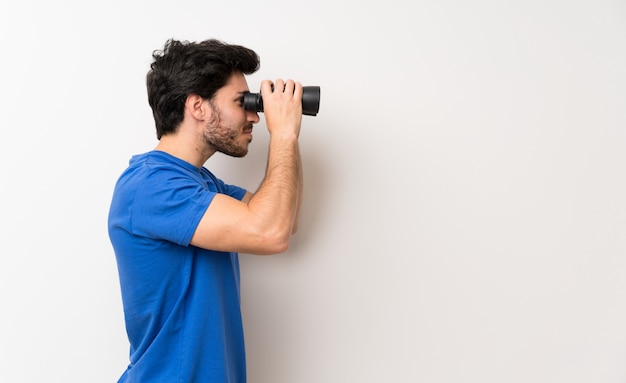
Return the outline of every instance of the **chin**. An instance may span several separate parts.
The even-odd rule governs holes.
[[[231,156],[239,158],[245,157],[248,153],[248,148],[246,148],[239,151],[232,153]]]

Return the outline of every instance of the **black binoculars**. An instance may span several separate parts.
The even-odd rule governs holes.
[[[320,96],[320,86],[303,86],[302,105],[302,114],[305,115],[316,116],[319,110]],[[263,112],[263,103],[261,93],[245,93],[244,96],[243,103],[244,109],[250,111]]]

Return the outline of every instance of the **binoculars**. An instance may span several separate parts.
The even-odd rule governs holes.
[[[320,86],[303,86],[302,105],[302,114],[305,115],[316,116],[319,110],[320,96]],[[250,111],[263,112],[263,101],[260,93],[245,93],[244,96],[243,103],[244,109]]]

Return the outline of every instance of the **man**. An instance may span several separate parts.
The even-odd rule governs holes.
[[[302,116],[302,85],[291,80],[261,81],[261,87],[266,123],[270,135],[267,167],[264,179],[254,194],[239,187],[226,184],[203,166],[216,151],[238,157],[245,156],[252,138],[253,124],[259,123],[259,114],[243,109],[243,96],[249,90],[244,76],[255,72],[259,66],[259,58],[253,50],[211,39],[197,43],[168,40],[163,50],[152,53],[154,60],[147,75],[148,100],[153,112],[159,142],[155,149],[147,153],[134,156],[116,184],[109,213],[109,232],[118,266],[127,332],[130,344],[130,364],[118,382],[136,383],[203,382],[246,382],[244,341],[240,306],[238,253],[269,254],[284,252],[288,247],[291,234],[295,232],[302,194],[302,171],[298,142]]]

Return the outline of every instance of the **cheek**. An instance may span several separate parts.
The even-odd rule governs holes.
[[[231,137],[234,138],[240,135],[242,132],[246,123],[245,113],[243,116],[239,114],[234,113],[229,115],[228,117],[223,120],[223,125],[226,129]]]
[[[236,119],[238,124],[241,125],[247,124],[247,120],[248,120],[247,116],[248,116],[246,111],[242,108],[240,109],[239,109],[237,114],[236,115]]]
[[[246,123],[247,117],[245,110],[242,108],[234,108],[223,114],[222,117],[224,122],[227,122],[227,125],[234,129],[235,129]]]

